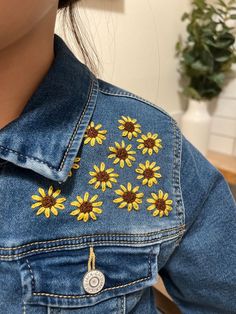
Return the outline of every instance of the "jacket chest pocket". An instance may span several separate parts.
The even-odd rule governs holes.
[[[91,245],[78,249],[58,251],[32,255],[19,261],[21,274],[23,301],[26,314],[31,314],[35,313],[40,314],[57,313],[64,314],[91,313],[95,314],[106,313],[129,313],[138,301],[142,290],[153,285],[156,281],[158,272],[157,267],[157,260],[159,252],[159,245],[137,246],[111,245]]]

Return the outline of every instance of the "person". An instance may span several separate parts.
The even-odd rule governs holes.
[[[54,32],[55,20],[58,10],[74,9],[77,1],[45,0],[37,1],[0,1],[0,126],[0,223],[0,312],[5,314],[82,313],[134,313],[159,313],[155,303],[153,286],[159,273],[168,291],[183,313],[236,313],[236,205],[228,185],[223,176],[183,135],[175,120],[161,107],[129,91],[97,77],[87,64],[76,58],[63,39]]]

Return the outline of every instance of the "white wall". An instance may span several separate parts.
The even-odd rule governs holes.
[[[100,1],[94,0],[83,0],[79,5],[79,14],[87,30],[92,34],[99,57],[103,65],[101,72],[100,77],[135,93],[155,103],[164,107],[168,112],[179,112],[181,108],[177,91],[178,87],[177,61],[174,57],[175,52],[174,47],[179,33],[183,32],[184,26],[180,19],[183,12],[189,5],[189,0],[104,0]]]
[[[175,57],[175,44],[179,34],[185,35],[185,25],[181,20],[182,13],[190,9],[191,0],[104,0],[100,1],[94,0],[81,0],[78,7],[78,13],[84,27],[94,42],[95,47],[102,65],[99,77],[139,95],[162,107],[172,115],[180,123],[182,111],[187,107],[182,103],[178,93],[179,88],[177,67],[179,62]],[[234,79],[219,99],[217,106],[212,109],[213,119],[209,147],[213,150],[236,155],[236,79]],[[56,31],[63,36],[60,30],[60,17],[58,20]],[[81,61],[82,57],[77,53],[70,42],[71,47]]]
[[[232,75],[231,79],[218,99],[216,104],[212,105],[211,112],[213,117],[212,122],[211,133],[209,147],[210,149],[230,155],[236,156],[236,75]],[[234,66],[235,71],[236,73],[236,66]]]

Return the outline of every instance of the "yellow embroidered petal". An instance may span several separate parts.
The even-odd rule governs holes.
[[[101,183],[100,181],[97,181],[94,187],[96,188],[94,189],[98,189],[100,187]]]
[[[127,202],[123,202],[117,207],[122,208],[124,208],[127,204]]]
[[[36,215],[39,215],[43,213],[45,209],[46,208],[42,207],[41,208],[40,207],[36,213]]]
[[[115,203],[119,203],[123,201],[123,198],[117,198],[112,201]]]
[[[97,124],[99,125],[96,125],[95,129],[98,130],[102,127],[102,124]]]
[[[55,199],[61,192],[61,190],[59,189],[55,191],[52,195]]]
[[[133,188],[132,192],[136,193],[139,189],[139,186],[137,186]]]
[[[102,213],[102,210],[99,208],[93,208],[93,212],[101,214],[99,213]]]
[[[158,215],[160,211],[159,210],[156,210],[153,212],[153,216],[157,216]]]
[[[132,165],[132,164],[129,159],[124,160],[126,161],[126,163],[130,168]]]
[[[37,202],[33,204],[32,203],[31,208],[34,208],[42,205],[42,202]]]
[[[91,146],[94,146],[95,145],[96,139],[94,138],[92,138],[90,142],[91,142]]]
[[[127,190],[130,191],[131,191],[132,187],[131,183],[129,181],[127,185]]]
[[[82,220],[84,217],[84,213],[80,213],[78,217],[77,216],[77,220]]]
[[[38,188],[38,190],[42,197],[45,197],[46,195],[46,194],[43,188]]]
[[[123,168],[124,168],[124,164],[125,166],[124,160],[120,160],[120,167]],[[127,160],[126,159],[126,161],[127,161]]]
[[[84,195],[84,200],[85,202],[88,201],[89,195],[88,191],[87,193],[86,191]]]
[[[112,183],[110,181],[112,180],[108,181],[107,180],[106,185],[110,188],[112,188]],[[114,180],[117,182],[115,179]]]
[[[100,144],[101,146],[102,142],[102,138],[101,140],[100,136],[97,136],[96,140],[98,144]]]
[[[104,203],[101,201],[97,202],[92,203],[92,206],[100,206]]]
[[[66,199],[67,198],[64,197],[56,199],[57,204],[58,203],[61,203],[65,201]]]
[[[169,214],[168,210],[166,209],[165,208],[164,212],[167,217]]]
[[[83,203],[83,199],[78,195],[77,194],[76,198],[80,204]]]
[[[97,218],[94,213],[95,212],[90,212],[90,217],[94,220],[98,219]]]
[[[148,205],[147,210],[153,210],[156,206],[154,204],[149,206]]]
[[[53,206],[51,207],[51,211],[56,217],[58,214],[58,213],[57,209]]]
[[[115,193],[121,196],[125,193],[121,190],[115,190]]]
[[[152,203],[152,204],[156,203],[156,200],[152,199],[153,198],[148,198],[147,201],[148,203]]]
[[[158,195],[154,193],[151,193],[152,196],[154,200],[157,200],[158,199]]]
[[[53,186],[51,185],[48,190],[48,195],[51,196],[53,191]]]
[[[120,187],[125,193],[127,191],[126,187],[124,185],[120,185]]]
[[[100,183],[102,184],[102,191],[104,192],[106,189],[106,182],[104,182]]]
[[[135,210],[138,210],[139,209],[139,205],[136,203],[134,203],[133,206]]]
[[[163,191],[161,190],[159,190],[158,195],[158,196],[161,200],[163,197]]]
[[[97,194],[93,196],[90,200],[91,203],[97,200],[98,196]]]
[[[128,211],[131,211],[133,206],[132,207],[132,203],[129,203],[128,206]]]
[[[30,197],[34,200],[36,200],[40,201],[44,198],[42,197],[37,195],[33,195]]]
[[[60,209],[64,209],[66,207],[62,204],[57,203],[53,206]]]
[[[80,213],[80,209],[77,209],[73,210],[70,214],[71,216],[75,216],[79,214]]]
[[[168,193],[165,193],[163,197],[164,200],[167,200],[168,196]]]
[[[97,180],[97,178],[93,178],[91,179],[90,179],[88,183],[90,184],[94,184]]]
[[[44,215],[45,213],[46,218],[49,218],[50,216],[50,209],[49,208],[45,208]]]

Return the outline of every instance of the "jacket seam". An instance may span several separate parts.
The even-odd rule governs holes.
[[[142,97],[138,95],[136,95],[130,92],[112,92],[109,90],[104,89],[100,87],[99,86],[99,91],[105,94],[113,96],[120,96],[127,97],[138,100],[160,111],[168,117],[168,118],[173,119],[168,112],[163,109],[163,108],[158,105],[156,105],[153,103]]]
[[[16,250],[35,245],[41,245],[51,243],[55,243],[63,241],[70,241],[83,239],[87,238],[91,238],[103,236],[115,237],[119,236],[123,236],[131,238],[133,236],[137,238],[140,238],[144,236],[154,236],[164,232],[172,231],[177,230],[177,231],[182,227],[180,226],[171,228],[165,229],[163,229],[159,231],[146,233],[131,234],[121,233],[101,233],[89,235],[83,235],[76,237],[69,237],[52,240],[43,241],[39,241],[33,242],[23,245],[12,247],[0,247],[0,250]]]
[[[174,130],[174,151],[173,155],[174,155],[173,176],[173,183],[175,191],[174,192],[176,196],[177,204],[178,217],[180,224],[185,226],[185,209],[181,185],[181,177],[182,147],[182,136],[179,128],[176,121],[172,118],[172,122]],[[179,245],[179,243],[181,240],[185,231],[185,228],[183,231],[177,239],[176,243],[175,241],[175,246]]]
[[[61,249],[76,249],[82,247],[83,247],[89,243],[82,243],[80,244],[60,245],[53,247],[42,248],[30,250],[25,252],[15,254],[7,255],[0,255],[0,258],[4,260],[11,260],[18,257],[23,257],[34,253],[45,252],[50,252],[57,251]],[[98,241],[90,242],[94,245],[101,245],[112,244],[117,245],[132,244],[157,243],[157,241],[172,239],[179,236],[179,234],[183,232],[181,230],[180,232],[173,235],[164,236],[158,239],[151,240],[147,241],[123,241],[123,244],[120,239],[118,242],[112,241]]]

